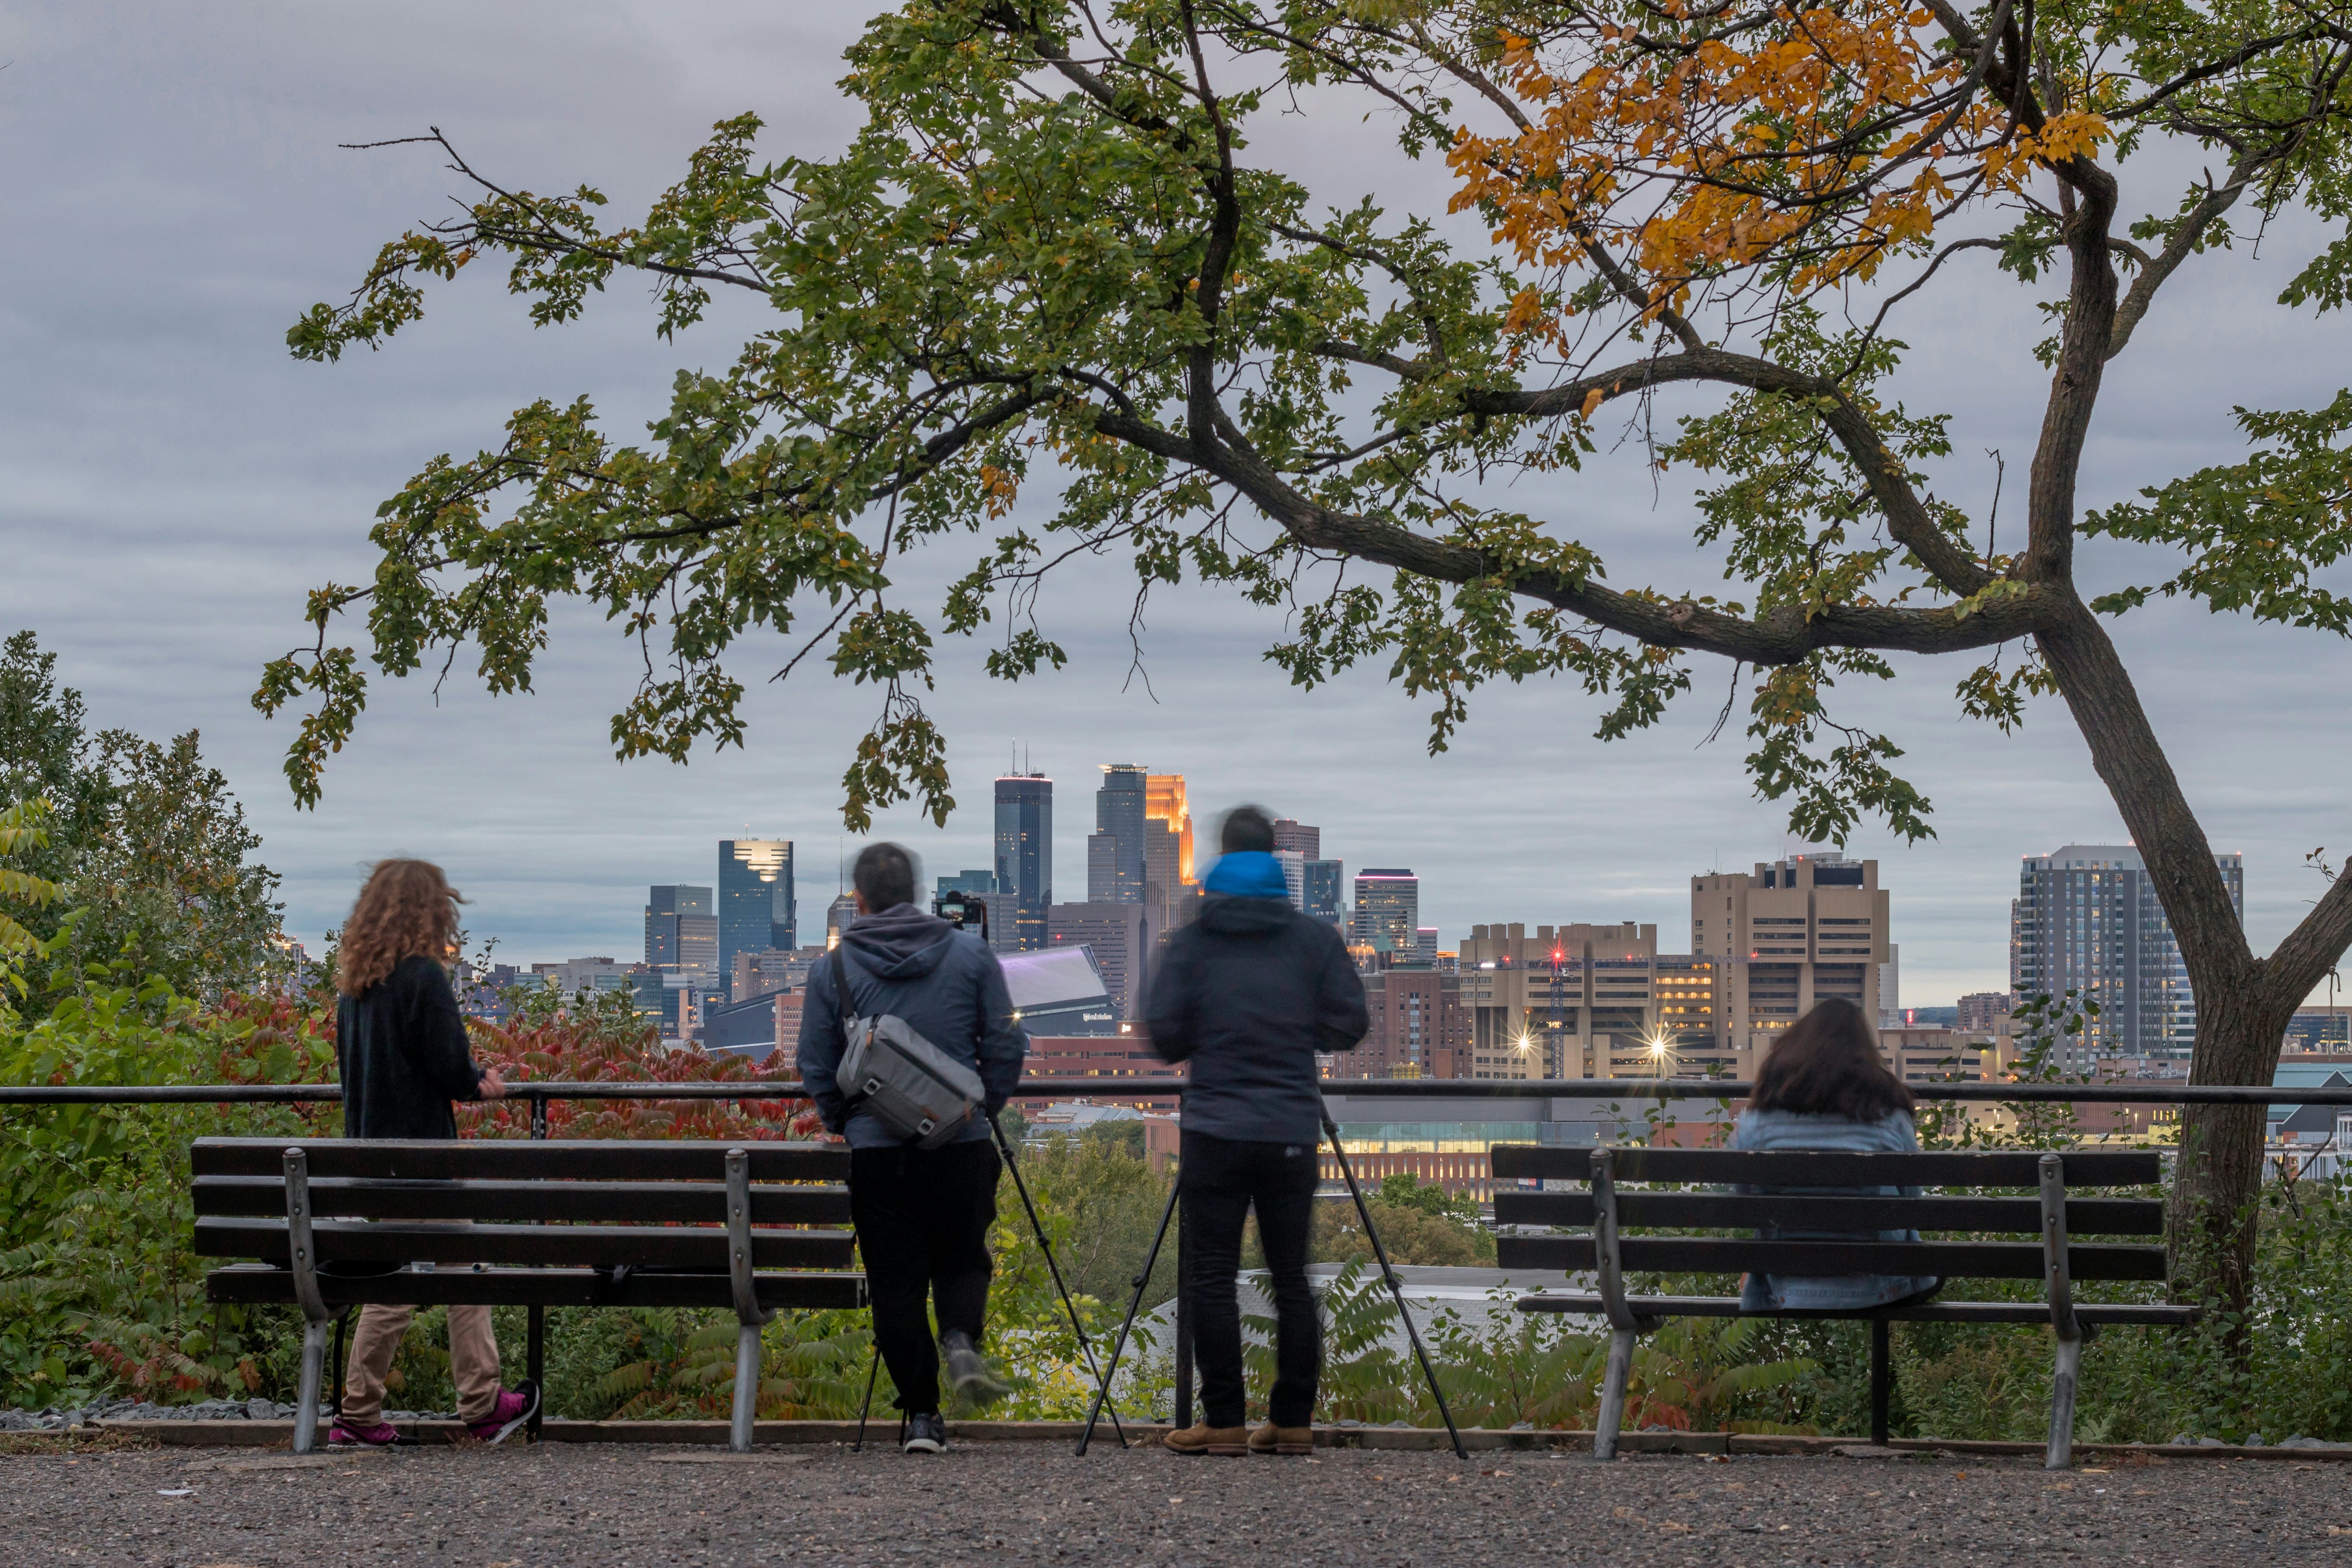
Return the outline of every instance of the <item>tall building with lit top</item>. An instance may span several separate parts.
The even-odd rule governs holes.
[[[717,904],[718,968],[731,977],[738,955],[792,949],[796,946],[793,843],[789,841],[730,840],[719,841]]]

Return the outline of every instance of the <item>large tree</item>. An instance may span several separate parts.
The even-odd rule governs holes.
[[[1272,656],[1304,685],[1370,656],[1435,704],[1433,745],[1444,745],[1482,681],[1563,674],[1610,698],[1603,738],[1655,722],[1704,653],[1759,671],[1747,714],[1752,780],[1807,838],[1839,840],[1865,814],[1916,837],[1929,812],[1886,736],[1832,721],[1824,700],[1835,678],[1892,678],[1889,653],[1966,654],[1961,706],[2008,729],[2032,694],[2061,694],[2155,879],[2199,1000],[2196,1082],[2267,1082],[2289,1014],[2352,939],[2352,877],[2338,881],[2270,956],[2252,954],[2211,852],[2101,619],[2164,592],[2267,621],[2345,632],[2350,607],[2312,580],[2346,548],[2352,393],[2316,412],[2239,413],[2247,461],[2151,483],[2141,500],[2085,512],[2076,480],[2105,375],[2180,272],[2290,207],[2339,230],[2352,204],[2343,144],[2352,6],[2336,0],[2003,0],[1970,10],[1939,0],[919,0],[870,24],[844,81],[869,119],[838,157],[757,162],[755,118],[730,120],[635,226],[606,226],[596,190],[540,197],[475,167],[436,130],[465,210],[389,243],[348,302],[318,306],[289,333],[297,355],[328,361],[416,319],[431,282],[497,256],[538,323],[568,321],[619,274],[652,281],[665,336],[693,327],[721,291],[752,295],[773,313],[721,371],[682,371],[647,444],[614,442],[584,399],[533,402],[474,457],[437,456],[381,509],[374,583],[315,593],[316,643],[269,666],[257,703],[316,698],[288,765],[305,800],[364,702],[359,655],[331,637],[338,612],[365,603],[377,668],[397,676],[471,641],[493,690],[527,686],[554,597],[600,601],[645,648],[646,674],[612,725],[625,757],[739,739],[738,646],[771,670],[825,648],[836,674],[879,687],[881,714],[845,777],[848,820],[911,794],[941,817],[951,804],[939,736],[920,706],[940,634],[989,632],[988,671],[1012,680],[1064,658],[1030,611],[1041,576],[1077,551],[1128,550],[1144,588],[1195,576],[1297,610]],[[2020,315],[2047,318],[2047,399],[2011,554],[1927,486],[1921,468],[1950,449],[1948,416],[1895,401],[1905,307],[1985,265],[2017,275]],[[1578,469],[1619,403],[1698,487],[1692,532],[1729,591],[1608,584],[1573,516],[1510,511],[1496,479]],[[2263,1116],[2199,1108],[2186,1117],[2175,1258],[2183,1272],[2243,1298]],[[1386,127],[1401,162],[1444,162],[1462,222],[1327,197],[1249,155],[1280,112]],[[973,568],[928,610],[892,591],[894,558],[965,533],[983,540]],[[2086,601],[2074,574],[2084,534],[2154,546],[2148,586]],[[2352,237],[2340,237],[2287,276],[2282,305],[2330,309],[2352,288]]]

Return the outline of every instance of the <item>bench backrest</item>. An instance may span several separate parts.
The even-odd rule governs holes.
[[[2164,1230],[2163,1205],[2151,1198],[2074,1197],[2074,1189],[2151,1186],[2161,1178],[2161,1155],[2148,1151],[2063,1150],[2047,1163],[2042,1153],[2009,1151],[1905,1154],[1613,1148],[1602,1163],[1592,1149],[1506,1145],[1490,1150],[1496,1177],[1582,1181],[1583,1189],[1496,1192],[1496,1226],[1549,1226],[1586,1229],[1589,1235],[1499,1236],[1498,1262],[1507,1268],[1668,1272],[1925,1275],[1968,1278],[2093,1280],[2159,1281],[2167,1276],[2161,1246],[2078,1242],[2080,1235],[2158,1237]],[[1722,1191],[1738,1186],[1782,1188],[1911,1186],[1973,1189],[1914,1197]],[[1918,1230],[1921,1242],[1757,1236],[1774,1228],[1813,1232]],[[1711,1191],[1628,1191],[1631,1182],[1718,1186]],[[1938,1241],[1924,1238],[1937,1231],[1979,1237],[2031,1236],[2032,1240]],[[1625,1236],[1633,1229],[1742,1232],[1727,1236]],[[2025,1188],[2032,1196],[1990,1196],[2001,1188]]]
[[[633,1266],[648,1269],[725,1269],[729,1262],[727,1155],[739,1148],[747,1158],[751,1263],[755,1268],[846,1268],[853,1243],[848,1230],[808,1228],[845,1225],[849,1218],[846,1148],[815,1143],[640,1141],[390,1141],[208,1138],[195,1141],[191,1156],[198,1255],[282,1261],[290,1255],[287,1155],[300,1149],[319,1264],[488,1263],[530,1267]]]

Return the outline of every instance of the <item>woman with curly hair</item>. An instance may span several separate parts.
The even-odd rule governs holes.
[[[446,965],[456,956],[459,896],[436,864],[397,858],[375,865],[342,931],[338,958],[338,1059],[347,1137],[373,1139],[455,1139],[454,1102],[500,1099],[507,1091],[499,1071],[475,1064]],[[452,1369],[461,1417],[479,1440],[496,1443],[527,1421],[540,1403],[535,1385],[502,1389],[498,1348],[488,1306],[451,1305],[447,1312]],[[373,1303],[363,1306],[354,1332],[341,1409],[330,1432],[330,1446],[385,1446],[399,1440],[395,1428],[380,1418],[388,1371],[415,1312],[412,1306]]]

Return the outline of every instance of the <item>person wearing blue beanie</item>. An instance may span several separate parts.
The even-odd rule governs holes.
[[[1322,1106],[1318,1053],[1354,1049],[1370,1029],[1364,988],[1337,928],[1304,915],[1291,904],[1267,812],[1246,805],[1228,814],[1221,831],[1222,856],[1206,878],[1200,916],[1171,934],[1147,995],[1147,1026],[1154,1051],[1165,1061],[1191,1064],[1182,1103],[1179,1186],[1185,1227],[1185,1275],[1202,1398],[1202,1419],[1163,1440],[1177,1454],[1307,1453],[1319,1372],[1319,1330],[1305,1268],[1318,1176]],[[1277,1371],[1265,1426],[1247,1427],[1236,1285],[1244,1221],[1254,1207],[1277,1311]]]

